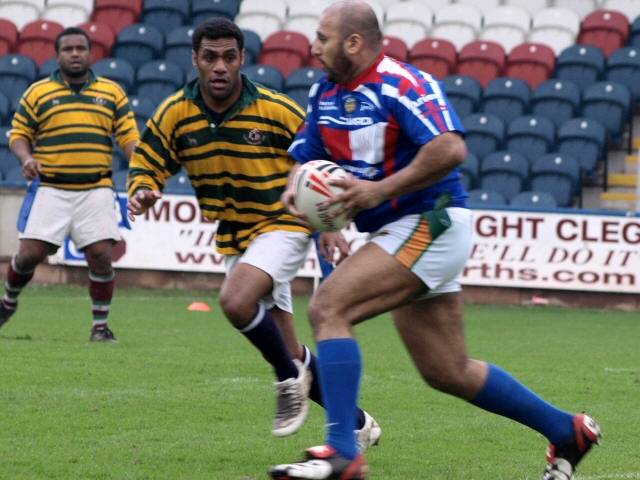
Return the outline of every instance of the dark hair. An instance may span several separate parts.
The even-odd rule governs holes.
[[[70,35],[80,35],[84,36],[87,40],[89,49],[91,49],[91,41],[89,36],[83,29],[76,27],[67,27],[61,32],[56,36],[55,42],[55,50],[57,54],[59,52],[61,39],[62,37]]]
[[[214,40],[222,38],[235,38],[237,42],[239,50],[242,51],[244,47],[244,35],[238,26],[228,19],[221,17],[215,17],[205,21],[196,27],[192,36],[192,47],[194,52],[198,52],[203,38]]]

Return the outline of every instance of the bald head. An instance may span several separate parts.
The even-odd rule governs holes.
[[[342,0],[331,5],[325,10],[324,15],[332,19],[343,38],[353,34],[358,34],[362,36],[368,48],[378,51],[381,47],[382,39],[382,35],[376,14],[370,6],[363,0]]]

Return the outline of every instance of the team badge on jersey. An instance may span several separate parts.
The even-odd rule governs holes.
[[[101,106],[106,106],[107,102],[108,101],[101,97],[95,97],[93,100],[94,103]]]
[[[356,98],[352,96],[347,96],[344,100],[344,110],[346,114],[351,115],[357,110],[358,106]]]
[[[263,143],[265,136],[259,129],[255,128],[244,134],[243,138],[244,138],[246,142],[252,145],[258,145]]]

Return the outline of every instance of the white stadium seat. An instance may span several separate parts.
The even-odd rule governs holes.
[[[501,2],[500,0],[457,0],[457,4],[464,4],[471,5],[479,9],[483,14],[500,6]]]
[[[263,41],[270,35],[275,32],[282,29],[287,16],[287,4],[282,0],[244,0],[241,4],[240,11],[235,20],[238,25],[243,29],[255,31]]]
[[[523,8],[529,11],[532,16],[538,12],[548,7],[547,0],[505,0],[503,4],[510,6],[515,6]]]
[[[458,51],[466,44],[476,39],[481,28],[482,18],[482,13],[476,8],[469,5],[457,4],[453,4],[434,11],[434,24],[430,36],[436,38],[441,38],[449,41],[453,43]]]
[[[38,19],[40,16],[41,10],[36,5],[23,1],[3,1],[0,4],[0,18],[6,18],[11,20],[16,26],[19,31],[27,24]]]
[[[479,38],[483,40],[490,40],[502,45],[506,52],[511,51],[515,46],[525,42],[531,27],[531,17],[527,10],[520,7],[510,6],[502,6],[485,13],[484,20],[484,26]]]
[[[433,19],[433,15],[430,9],[421,2],[416,0],[396,3],[387,9],[383,29],[384,34],[390,36],[394,36],[401,39],[410,47],[420,40],[426,38],[431,27]]]
[[[602,3],[602,8],[606,9],[615,10],[619,11],[625,14],[631,24],[640,14],[640,0],[604,0]]]
[[[77,5],[72,4],[56,3],[58,4],[48,5],[43,12],[41,18],[47,20],[58,22],[65,27],[74,26],[84,23],[89,19],[89,13],[83,8]]]
[[[574,11],[582,19],[590,13],[598,8],[598,0],[552,0],[551,6],[558,8],[565,8]]]
[[[312,42],[315,38],[320,15],[330,3],[328,0],[307,0],[303,1],[295,0],[289,0],[288,5],[288,16],[283,28],[285,30],[298,32],[304,34]]]
[[[574,11],[561,8],[547,8],[534,15],[532,22],[532,28],[527,41],[546,44],[554,50],[556,56],[566,48],[574,44],[580,27],[580,18]]]

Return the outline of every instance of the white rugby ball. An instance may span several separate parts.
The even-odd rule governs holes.
[[[349,176],[345,170],[335,163],[325,160],[313,160],[299,166],[294,179],[295,199],[295,207],[305,214],[309,223],[318,231],[337,231],[347,226],[352,220],[343,214],[331,219],[331,214],[342,205],[337,204],[322,208],[321,204],[343,190],[339,187],[328,184],[331,179],[345,178]]]

